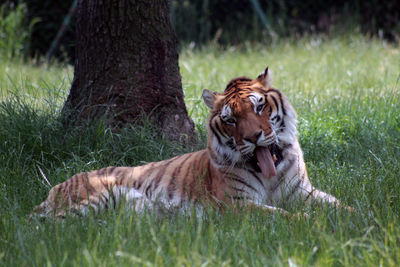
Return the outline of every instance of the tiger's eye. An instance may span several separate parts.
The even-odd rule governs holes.
[[[258,111],[256,112],[261,112],[264,106],[265,105],[259,105],[256,110]]]
[[[230,124],[234,124],[236,122],[235,119],[231,118],[230,118],[227,120],[225,121]]]

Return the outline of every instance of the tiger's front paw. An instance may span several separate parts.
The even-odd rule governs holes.
[[[309,219],[310,217],[307,213],[303,212],[298,212],[296,213],[291,215],[290,218],[293,219],[299,220],[304,219]]]

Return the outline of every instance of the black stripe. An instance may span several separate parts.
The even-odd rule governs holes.
[[[177,158],[173,158],[168,160],[160,167],[159,167],[153,179],[150,184],[150,185],[154,186],[151,188],[155,189],[157,188],[161,178],[162,178],[163,174],[165,174],[166,169],[170,166],[170,164],[174,162]]]
[[[187,197],[188,195],[188,199],[190,199],[190,196],[189,196],[191,193],[190,187],[188,185],[188,181],[189,177],[185,176],[182,180],[182,190],[184,195],[185,193]],[[172,174],[172,177],[175,177],[175,172],[179,173],[181,170],[186,161],[194,154],[191,154],[191,155],[184,159],[182,163],[180,163],[178,167],[177,166]]]
[[[107,168],[106,176],[112,176],[112,174],[116,168],[115,166],[112,166]]]
[[[243,87],[243,85],[240,86],[242,86],[241,88],[235,87],[233,91],[231,87],[229,90],[230,90],[229,92],[225,92],[225,95],[224,104],[228,104],[233,98],[247,97],[242,95],[249,94],[254,91],[249,87]],[[234,104],[236,103],[231,103],[231,105]],[[240,93],[240,97],[239,95]]]
[[[63,193],[60,198],[60,196],[60,193],[62,189],[63,186],[61,185],[59,185],[56,192],[55,191],[54,205],[57,206],[58,206],[59,202],[60,199],[64,202],[64,197]],[[64,205],[64,203],[62,203],[60,204]]]
[[[108,168],[103,168],[97,171],[97,175],[102,176],[104,176],[105,172],[106,174],[106,169]]]
[[[212,114],[209,120],[210,122],[217,116],[219,116],[219,113],[218,112],[214,112],[216,113]]]
[[[213,134],[217,139],[218,143],[222,146],[223,145],[221,140],[219,136],[215,130],[212,126],[212,120],[210,120],[209,124],[209,128],[210,128]]]
[[[275,89],[270,89],[266,92],[276,92],[274,93],[278,94],[280,102],[281,102],[281,106],[283,114],[284,115],[286,115],[286,112],[282,98],[282,94],[279,90]],[[279,107],[278,104],[277,107]]]
[[[277,109],[279,110],[279,107],[278,102],[275,97],[276,96],[271,95],[271,97]]]
[[[281,184],[285,179],[284,180],[285,176],[286,172],[287,174],[288,168],[289,170],[292,166],[295,160],[293,159],[289,159],[288,162],[288,167],[281,171],[281,175],[279,176],[277,180],[279,181],[272,187],[272,192],[274,192]]]
[[[113,202],[113,208],[116,209],[117,203],[115,202],[117,202],[114,194],[111,190],[110,192],[110,196]],[[120,194],[121,199],[122,197],[121,192]]]
[[[98,197],[101,203],[102,201],[104,204],[105,209],[108,210],[109,208],[109,203],[107,197],[103,194],[105,193],[100,193],[99,197]]]
[[[230,139],[226,142],[226,145],[230,148],[235,151],[237,151],[237,149],[234,143],[234,139],[232,138]]]
[[[231,189],[241,192],[246,192],[244,189],[235,187],[234,186],[230,186]]]
[[[89,178],[89,173],[86,173],[86,183],[87,187],[88,199],[90,198],[90,194],[93,193],[93,194],[97,192],[97,191],[94,186],[90,183]]]
[[[139,190],[140,190],[140,189],[142,186],[144,181],[142,181],[143,176],[140,176],[136,182],[137,182],[135,188]]]
[[[220,128],[218,123],[216,121],[215,126],[216,128],[219,133],[221,133],[221,135],[225,137],[225,136],[222,132],[221,128]]]
[[[231,179],[235,181],[239,182],[253,190],[253,191],[258,192],[258,190],[257,190],[252,186],[245,181],[241,179],[240,178],[240,177],[231,176]]]
[[[286,111],[283,101],[281,101],[281,106],[283,115],[286,116]]]
[[[153,185],[153,190],[156,190],[158,187],[162,177],[162,175],[158,175],[157,173],[157,176],[153,179],[152,183]]]
[[[284,130],[285,126],[285,123],[283,119],[280,124],[280,127],[279,132],[283,132],[285,129]]]
[[[292,147],[294,145],[290,144],[285,144],[281,149],[281,153],[283,154],[285,150],[286,150]]]
[[[65,181],[63,186],[63,190],[62,191],[65,196],[66,192],[67,190],[69,194],[68,195],[70,194],[69,187],[68,189],[70,182],[71,184],[72,179],[68,179],[70,180]]]
[[[176,178],[176,176],[179,172],[180,174],[181,169],[184,165],[186,161],[194,155],[194,153],[187,155],[185,159],[181,162],[177,168],[176,167],[172,174],[172,178]]]
[[[90,200],[88,203],[89,209],[93,209],[94,212],[95,210],[96,209],[92,206],[95,206],[97,209],[98,214],[100,211],[99,201],[97,200],[98,201],[94,200]]]
[[[281,174],[278,178],[278,182],[272,187],[272,192],[276,192],[275,191],[282,183],[282,182],[286,180],[286,174],[291,167],[292,167],[295,160],[293,159],[291,159],[287,161],[289,162],[287,168],[281,170]],[[292,178],[293,179],[297,174],[296,172]]]
[[[279,95],[280,98],[282,95],[282,94],[278,89],[270,88],[272,89],[268,89],[267,93],[272,92],[274,92]]]
[[[249,197],[236,196],[232,196],[231,199],[240,201],[241,200],[247,200],[248,198]]]
[[[74,183],[74,189],[73,187],[74,192],[78,193],[77,190],[78,192],[79,185],[84,183],[84,180],[82,175],[78,175],[73,178],[75,182]]]
[[[288,201],[293,195],[297,190],[299,187],[302,181],[300,180],[299,180],[296,185],[292,188],[291,192],[286,196],[286,201]]]
[[[246,171],[249,171],[256,179],[264,188],[264,185],[260,179],[257,175],[255,171],[249,169]]]
[[[145,195],[149,198],[151,198],[152,193],[150,192],[152,191],[149,191],[152,185],[152,183],[151,181],[145,190]]]
[[[176,185],[174,177],[172,177],[170,181],[170,182],[167,187],[169,201],[170,200],[173,198],[174,193],[176,189]]]
[[[312,188],[311,192],[308,194],[305,200],[305,202],[306,202],[316,189],[314,188]]]
[[[252,81],[252,79],[245,77],[239,77],[232,79],[227,85],[225,91],[226,91],[238,83],[243,82],[247,82]]]

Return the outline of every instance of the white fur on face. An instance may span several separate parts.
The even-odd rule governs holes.
[[[231,117],[232,116],[232,112],[231,108],[227,105],[224,105],[221,112],[221,117],[224,121],[225,120]]]
[[[251,154],[254,150],[256,146],[257,145],[253,143],[245,140],[242,140],[244,144],[245,145],[239,146],[239,148],[240,152],[244,155]]]
[[[262,94],[255,92],[254,92],[250,94],[249,98],[252,103],[253,103],[254,111],[256,113],[260,115],[262,111],[262,110],[259,112],[257,112],[257,109],[259,105],[264,105],[265,103],[265,98]]]
[[[266,137],[264,132],[263,130],[262,134],[257,141],[257,146],[263,146],[265,147],[272,144],[276,143],[276,135],[274,131],[273,131],[267,136]]]

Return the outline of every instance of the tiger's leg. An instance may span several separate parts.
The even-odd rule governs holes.
[[[290,179],[286,180],[281,186],[279,192],[277,189],[276,195],[281,194],[282,203],[292,204],[297,203],[304,203],[310,206],[314,204],[326,204],[331,207],[335,208],[344,209],[351,211],[353,210],[352,208],[341,204],[339,200],[335,197],[316,188],[311,184],[306,175],[297,175]]]
[[[303,176],[303,179],[296,179],[292,182],[288,183],[287,186],[288,190],[286,190],[287,194],[286,195],[286,200],[293,201],[304,201],[307,205],[318,204],[326,204],[334,208],[345,209],[349,211],[353,211],[353,208],[341,204],[341,203],[337,198],[332,195],[317,189],[311,184],[307,177]]]
[[[284,183],[281,188],[282,200],[287,203],[294,202],[305,202],[309,206],[315,204],[326,204],[334,208],[346,209],[353,212],[352,208],[341,204],[339,200],[334,196],[319,190],[313,186],[308,179],[306,175],[297,175]]]
[[[325,203],[332,207],[341,209],[345,209],[351,212],[355,210],[351,206],[342,205],[340,201],[335,197],[327,193],[317,189],[311,185],[311,189],[307,190],[302,190],[303,196],[305,199],[306,203],[310,204],[314,203],[325,204]]]
[[[303,218],[307,218],[310,216],[306,213],[298,213],[292,214],[285,210],[281,208],[273,206],[263,204],[259,204],[252,201],[247,201],[246,203],[248,207],[249,207],[252,209],[260,209],[264,211],[269,214],[279,214],[285,217],[290,218],[298,218],[296,219]]]

